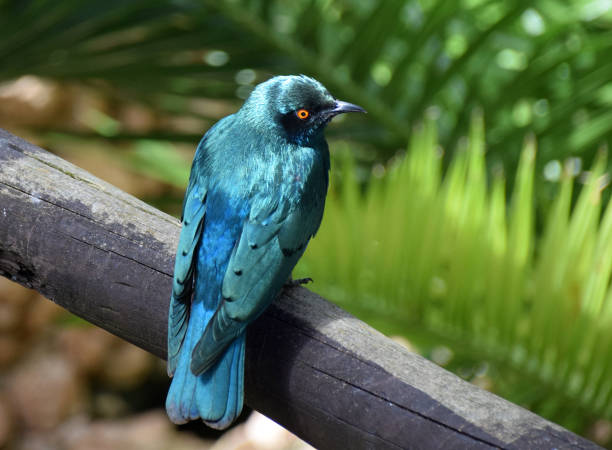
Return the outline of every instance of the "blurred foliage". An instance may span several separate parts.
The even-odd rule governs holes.
[[[220,116],[192,102],[194,98],[233,100],[245,98],[254,84],[273,74],[302,72],[318,78],[338,97],[360,104],[370,112],[367,118],[354,118],[331,130],[377,150],[379,159],[389,157],[409,140],[410,128],[428,112],[438,115],[440,140],[446,149],[453,150],[466,129],[472,107],[481,107],[490,124],[487,135],[489,164],[502,160],[507,171],[515,170],[520,143],[527,130],[538,134],[542,162],[579,154],[590,160],[600,142],[609,140],[612,132],[612,14],[609,2],[601,0],[539,1],[464,0],[455,2],[439,0],[315,0],[296,2],[265,0],[208,1],[185,0],[86,1],[5,0],[0,3],[0,58],[7,63],[0,65],[0,79],[10,79],[26,74],[90,84],[119,98],[137,100],[165,113],[214,120]],[[107,123],[103,130],[96,126],[92,131],[111,138],[140,137]],[[165,128],[156,137],[195,142],[199,133],[183,133]]]
[[[408,153],[390,164],[383,176],[374,177],[364,192],[360,192],[348,147],[329,195],[322,227],[298,265],[296,276],[311,276],[315,281],[311,288],[359,315],[373,318],[373,323],[385,333],[405,335],[423,353],[435,359],[441,342],[447,348],[438,362],[465,373],[466,378],[496,375],[488,387],[571,428],[580,430],[595,417],[612,418],[612,286],[612,206],[602,208],[601,193],[609,178],[603,172],[605,159],[602,153],[586,178],[573,211],[570,206],[575,179],[571,160],[564,169],[539,239],[534,226],[534,177],[536,142],[528,137],[523,147],[512,194],[506,198],[504,175],[498,171],[488,183],[485,168],[483,119],[477,114],[468,139],[463,141],[444,174],[435,128],[431,122],[414,132]]]
[[[54,81],[67,96],[76,86],[97,99],[73,109],[70,120],[32,122],[25,128],[56,148],[74,155],[93,145],[128,169],[181,189],[186,185],[191,153],[207,126],[236,109],[255,84],[274,74],[304,73],[319,79],[339,98],[362,105],[370,114],[336,122],[328,129],[336,169],[322,227],[297,270],[316,279],[313,288],[388,333],[405,335],[425,355],[466,377],[581,433],[597,418],[612,418],[612,327],[612,294],[610,290],[612,212],[601,198],[608,161],[597,149],[610,143],[612,129],[612,3],[606,0],[539,1],[463,0],[389,0],[232,1],[168,0],[96,1],[0,0],[0,81],[23,80],[26,74]],[[145,199],[176,214],[181,195],[173,191]],[[136,104],[145,124],[135,125],[124,117]],[[586,184],[575,190],[576,179]]]

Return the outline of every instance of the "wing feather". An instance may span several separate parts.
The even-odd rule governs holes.
[[[172,292],[169,311],[168,330],[168,372],[171,376],[176,368],[179,354],[187,328],[191,298],[193,290],[193,279],[196,262],[194,258],[202,232],[206,208],[206,190],[196,185],[191,185],[184,202],[181,232],[176,257]]]
[[[292,241],[301,240],[300,250],[283,248],[279,238],[287,225],[291,226],[300,220],[298,211],[289,212],[287,207],[273,210],[264,221],[260,211],[251,214],[245,223],[240,236],[231,255],[222,285],[222,301],[208,325],[202,337],[195,347],[192,356],[192,372],[201,373],[209,368],[228,345],[245,330],[246,326],[263,312],[286,282],[312,234],[303,228],[297,236],[294,229]]]

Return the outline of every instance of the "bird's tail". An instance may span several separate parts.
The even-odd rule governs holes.
[[[191,357],[193,348],[202,334],[206,324],[210,319],[212,312],[205,311],[201,301],[192,305],[191,314],[188,327],[166,401],[166,407],[167,413],[172,422],[179,424],[200,418],[209,426],[216,429],[223,429],[229,426],[241,412],[243,405],[243,394],[245,339],[244,333],[234,340],[219,358],[217,362],[202,374],[196,376],[191,371]]]

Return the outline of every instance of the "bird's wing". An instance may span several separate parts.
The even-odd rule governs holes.
[[[240,236],[232,252],[224,278],[222,288],[223,299],[207,326],[203,335],[193,351],[191,369],[195,374],[205,372],[216,360],[219,354],[269,305],[290,275],[291,271],[302,254],[309,240],[316,230],[321,217],[316,211],[306,212],[298,209],[291,211],[279,205],[271,205],[270,208],[252,210],[244,225]]]
[[[172,292],[169,311],[168,330],[168,373],[172,376],[176,368],[181,347],[186,333],[193,286],[193,280],[197,251],[198,244],[201,236],[206,208],[206,189],[199,184],[196,177],[192,177],[183,205],[182,226],[176,257]]]

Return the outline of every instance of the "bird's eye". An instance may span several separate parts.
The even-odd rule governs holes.
[[[296,113],[297,117],[302,120],[304,120],[308,118],[310,114],[308,110],[304,109],[299,109]]]

